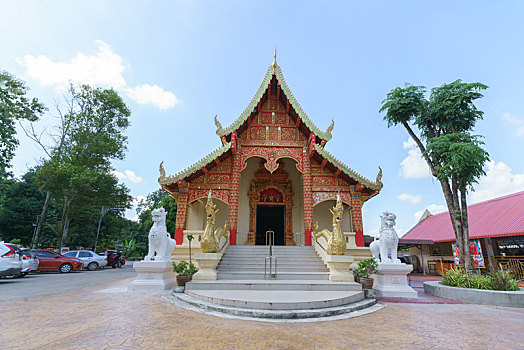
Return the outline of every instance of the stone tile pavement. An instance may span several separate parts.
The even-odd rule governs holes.
[[[278,324],[219,318],[179,308],[162,300],[159,295],[125,291],[130,279],[103,285],[0,303],[0,348],[5,349],[522,349],[524,342],[524,309],[501,308],[464,304],[390,304],[377,312],[345,320],[310,323],[282,323]]]

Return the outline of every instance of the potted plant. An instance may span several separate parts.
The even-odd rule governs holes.
[[[354,270],[353,268],[353,273],[355,282],[360,283],[360,278],[362,274],[362,269],[360,268],[355,268]]]
[[[363,260],[358,263],[357,273],[359,277],[359,281],[362,285],[364,289],[372,289],[374,280],[370,276],[378,271],[377,270],[378,264],[375,258],[371,258],[369,259]]]
[[[188,263],[188,262],[183,260],[176,263],[174,260],[172,263],[173,267],[173,271],[177,273],[176,279],[178,287],[179,286],[185,286],[186,283],[192,279],[193,274],[197,272],[198,268],[192,263]]]

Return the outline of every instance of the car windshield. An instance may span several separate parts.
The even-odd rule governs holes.
[[[70,252],[64,253],[63,256],[68,257],[76,257],[77,252],[72,251]]]

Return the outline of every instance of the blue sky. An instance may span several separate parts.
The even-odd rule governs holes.
[[[132,110],[128,152],[125,161],[114,163],[117,173],[136,198],[157,189],[158,165],[163,159],[167,173],[175,173],[196,161],[220,145],[212,118],[217,114],[224,127],[235,120],[251,100],[273,58],[273,48],[277,46],[277,60],[293,93],[310,118],[322,129],[327,128],[332,117],[335,121],[333,136],[326,148],[353,169],[373,180],[379,164],[384,170],[384,188],[381,194],[364,205],[365,233],[378,232],[380,212],[390,210],[397,214],[397,231],[401,234],[411,228],[425,207],[435,213],[446,209],[439,183],[433,180],[402,127],[388,128],[378,110],[388,91],[407,82],[432,88],[457,79],[482,82],[490,87],[478,105],[486,114],[475,131],[483,136],[492,161],[486,165],[487,176],[481,179],[469,201],[476,202],[524,190],[524,86],[524,3],[517,1],[369,1],[363,2],[259,1],[0,1],[1,33],[0,67],[27,82],[31,95],[38,97],[52,109],[68,81],[115,87]],[[18,134],[21,142],[12,166],[16,175],[20,175],[37,162],[42,153],[24,135]],[[54,124],[49,114],[42,121],[42,125]]]

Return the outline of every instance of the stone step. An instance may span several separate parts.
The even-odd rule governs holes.
[[[275,279],[279,279],[286,280],[284,279],[293,280],[329,280],[329,273],[325,272],[278,272],[277,270],[277,275]],[[242,270],[237,270],[235,271],[221,272],[219,271],[218,275],[218,279],[220,280],[243,279],[241,280],[252,279],[261,280],[265,279],[263,270],[260,272],[253,272]]]
[[[288,310],[311,309],[327,308],[350,304],[364,299],[364,292],[360,291],[303,291],[289,290],[285,291],[265,290],[189,290],[184,293],[207,302],[223,306],[252,309],[275,310]]]
[[[314,291],[362,291],[362,285],[355,282],[339,282],[323,281],[319,280],[315,281],[309,280],[295,280],[291,281],[281,280],[227,280],[205,281],[197,281],[193,280],[186,284],[186,290],[291,290]]]
[[[255,257],[262,258],[262,259],[270,255],[268,253],[254,254],[247,254],[225,253],[223,257],[224,258],[240,258],[249,259]],[[273,253],[272,256],[283,258],[297,259],[298,258],[305,259],[314,258],[318,258],[320,257],[316,254],[285,254]]]
[[[223,255],[225,256],[246,257],[259,256],[266,257],[264,256],[269,256],[269,252],[233,252],[225,251],[227,252]],[[315,252],[293,253],[288,254],[284,252],[275,252],[276,251],[272,252],[273,257],[274,256],[291,257],[318,257],[318,256]]]
[[[365,299],[346,305],[316,309],[294,310],[272,310],[252,309],[240,308],[228,306],[224,306],[208,302],[191,296],[184,293],[173,293],[163,297],[168,301],[173,303],[178,306],[203,312],[212,312],[225,315],[230,315],[258,320],[263,319],[268,321],[272,319],[276,320],[289,319],[300,319],[332,317],[340,315],[353,313],[358,311],[365,312],[365,308],[371,311],[376,311],[378,307],[373,307],[376,303],[376,299]]]
[[[277,266],[280,270],[280,268],[293,269],[293,268],[298,269],[319,269],[328,271],[327,267],[322,265],[310,264],[312,263],[307,264],[303,264],[283,263],[277,260]],[[257,268],[264,269],[264,264],[254,264],[246,263],[242,264],[230,263],[221,263],[217,266],[219,270],[228,269],[239,269],[237,268],[246,269],[244,268],[252,269]]]
[[[277,273],[286,272],[300,272],[304,273],[309,272],[329,272],[329,270],[325,268],[301,268],[291,267],[293,268],[277,266]],[[247,272],[257,272],[264,273],[264,268],[256,267],[248,267],[242,266],[242,271]],[[217,269],[219,273],[226,273],[238,271],[238,268],[231,267],[229,268],[221,268]],[[268,269],[269,272],[269,266]]]

